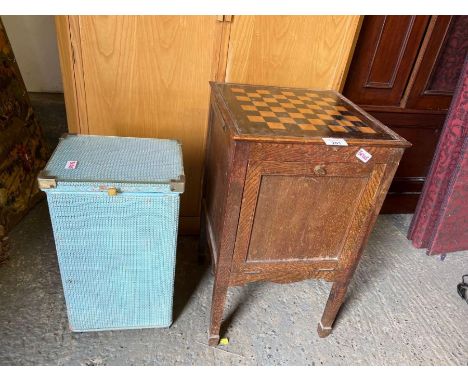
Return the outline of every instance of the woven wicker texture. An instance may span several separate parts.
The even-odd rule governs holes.
[[[172,179],[176,179],[183,174],[183,169],[180,146],[177,141],[156,139],[92,136],[69,135],[61,140],[45,169],[46,174],[57,178],[58,182],[63,181],[105,182],[109,181],[134,183],[155,183],[166,182]],[[68,161],[77,161],[76,169],[65,169]]]
[[[161,196],[130,194],[110,197],[102,193],[74,193],[48,192],[49,208],[53,224],[56,247],[71,329],[75,331],[80,331],[125,328],[166,327],[171,324],[179,198],[178,194]]]
[[[172,321],[172,306],[179,205],[179,193],[171,192],[169,186],[160,182],[178,177],[183,171],[179,145],[175,141],[97,137],[69,137],[61,141],[47,167],[48,171],[58,177],[57,188],[46,189],[71,331],[83,331],[159,327],[168,327]],[[99,177],[117,180],[109,185],[119,188],[117,196],[110,196],[100,189]],[[74,170],[64,170],[67,160],[78,160],[78,167]],[[144,185],[131,181],[152,183],[153,179],[158,183],[148,192]],[[73,180],[59,181],[68,177],[67,171],[76,172],[83,182],[77,181],[77,175],[73,175]],[[113,162],[114,155],[120,158]]]

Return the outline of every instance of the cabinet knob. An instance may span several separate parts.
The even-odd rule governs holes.
[[[115,187],[111,187],[107,189],[107,192],[109,196],[116,196],[118,192],[116,188]]]
[[[327,174],[325,173],[327,173],[324,165],[316,165],[314,168],[314,173],[317,175],[322,176]]]

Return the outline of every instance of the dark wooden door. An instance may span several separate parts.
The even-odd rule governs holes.
[[[364,20],[346,84],[344,92],[346,96],[359,105],[370,105],[399,107],[408,81],[430,18],[429,16],[367,16]]]
[[[279,271],[293,265],[302,266],[318,264],[333,269],[343,253],[348,252],[353,241],[366,226],[364,219],[366,215],[365,211],[372,207],[376,196],[376,188],[379,184],[384,173],[385,165],[381,164],[374,165],[361,163],[357,159],[352,163],[318,163],[282,162],[250,162],[248,167],[242,203],[234,256],[234,270],[241,272],[256,272],[265,271],[265,266],[271,271]]]
[[[423,42],[419,62],[417,62],[409,83],[406,97],[403,101],[406,108],[413,109],[436,110],[448,110],[463,64],[468,48],[468,16],[439,16],[433,18],[428,27],[428,36]]]
[[[382,213],[413,213],[420,196],[439,138],[447,112],[448,107],[468,49],[468,16],[366,16],[361,31],[344,90],[345,95],[414,145],[405,152],[382,209]]]

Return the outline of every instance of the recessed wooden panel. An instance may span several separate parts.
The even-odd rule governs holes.
[[[434,69],[427,87],[426,91],[453,94],[460,76],[463,67],[464,61],[468,48],[468,16],[459,16],[453,16],[448,31],[434,66]]]
[[[426,176],[433,158],[446,115],[445,113],[441,113],[435,114],[422,112],[381,112],[371,111],[371,114],[394,131],[412,143],[412,147],[408,148],[405,152],[402,158],[393,183],[381,211],[383,213],[410,213],[414,212]]]
[[[345,88],[344,94],[362,107],[380,121],[414,144],[404,155],[382,210],[386,213],[413,213],[432,159],[444,121],[447,108],[451,98],[450,92],[453,88],[466,52],[467,37],[466,16],[366,16],[363,23]],[[393,84],[389,86],[392,76],[396,73]]]
[[[445,110],[449,108],[453,93],[468,50],[468,16],[433,16],[420,52],[409,83],[406,98],[406,107],[418,109]]]
[[[396,177],[425,177],[429,169],[445,118],[445,114],[438,115],[418,113],[407,114],[403,113],[376,113],[372,113],[380,120],[400,135],[412,143],[412,147],[408,148],[402,158]]]
[[[226,81],[244,83],[281,86],[293,86],[340,90],[354,46],[359,27],[360,16],[234,16],[232,22],[226,72]]]
[[[362,193],[368,185],[374,165],[370,163],[282,162],[271,161],[263,162],[250,161],[243,196],[234,257],[235,269],[251,269],[260,263],[266,262],[281,267],[299,262],[310,261],[338,261],[345,243],[349,238],[347,234]],[[322,235],[326,231],[326,237]]]
[[[414,23],[416,16],[390,17],[384,16],[383,21],[380,27],[376,45],[373,54],[371,65],[365,85],[367,87],[387,88],[391,89],[394,85],[397,74],[400,68]],[[397,29],[400,33],[393,33]]]
[[[359,37],[347,79],[344,94],[353,101],[361,105],[376,105],[399,106],[402,97],[422,40],[429,20],[429,16],[366,16]]]
[[[348,226],[367,178],[335,177],[302,177],[269,175],[262,177],[248,254],[246,262],[253,262],[272,261],[276,262],[298,260],[338,258],[349,227]]]

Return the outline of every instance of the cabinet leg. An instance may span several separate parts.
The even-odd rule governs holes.
[[[341,306],[344,301],[349,282],[348,280],[344,282],[334,282],[324,311],[321,320],[318,325],[317,332],[321,338],[327,337],[332,331],[332,326],[334,322],[338,312]]]
[[[226,296],[227,295],[228,285],[220,280],[218,271],[215,276],[215,280],[213,290],[211,309],[210,325],[209,332],[209,337],[208,342],[210,346],[217,346],[219,342],[220,337],[219,335],[223,313]]]

